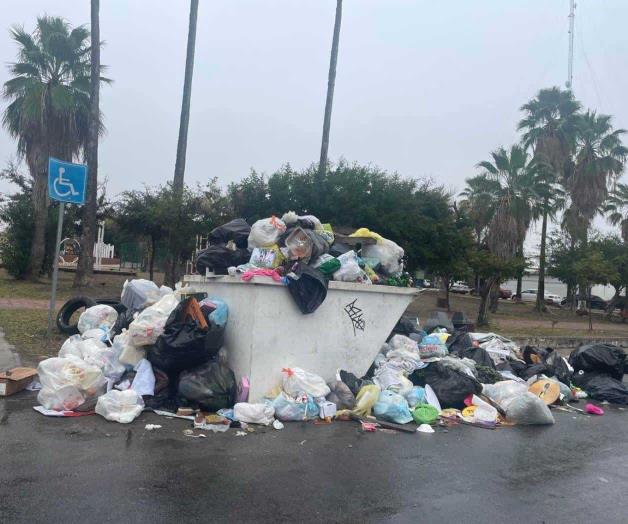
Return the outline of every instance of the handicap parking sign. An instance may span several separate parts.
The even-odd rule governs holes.
[[[67,162],[50,157],[49,160],[49,176],[48,185],[50,198],[59,201],[78,204],[83,204],[85,200],[87,169],[86,165]]]

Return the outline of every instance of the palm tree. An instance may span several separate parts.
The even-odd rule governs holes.
[[[533,219],[536,218],[537,203],[535,184],[537,180],[535,167],[524,147],[517,145],[512,145],[509,151],[502,147],[491,153],[492,161],[482,161],[477,166],[485,170],[485,176],[495,183],[493,201],[496,212],[505,213],[505,208],[508,208],[508,215],[514,219],[515,228],[511,230],[504,228],[502,232],[505,237],[504,240],[509,243],[513,240],[516,244],[516,253],[518,257],[524,258],[523,246],[530,225]],[[522,271],[518,273],[517,294],[521,294],[522,280]]]
[[[335,84],[337,59],[338,58],[339,42],[342,14],[342,0],[337,0],[333,37],[328,78],[328,84],[324,117],[324,121],[320,159],[318,169],[318,182],[320,191],[324,177],[328,159],[328,152],[330,129],[331,117]]]
[[[13,77],[4,83],[3,96],[10,102],[3,115],[3,124],[13,138],[17,138],[18,155],[25,160],[33,180],[33,206],[34,230],[27,276],[35,280],[41,272],[45,253],[45,233],[49,201],[47,194],[48,160],[50,156],[70,161],[77,157],[86,143],[89,108],[90,49],[88,30],[82,26],[72,28],[63,18],[43,16],[37,19],[37,26],[33,34],[29,34],[21,27],[13,27],[10,32],[13,39],[18,45],[17,61],[8,67]]]
[[[101,126],[99,104],[100,72],[100,45],[93,45],[90,49],[90,104],[85,155],[88,167],[87,198],[82,211],[81,226],[82,232],[80,244],[81,248],[74,280],[74,287],[84,286],[90,283],[93,272],[93,249],[97,226],[98,159],[98,139]],[[91,0],[91,42],[100,42],[99,11],[99,0]]]
[[[608,215],[608,221],[615,226],[620,226],[623,242],[628,244],[628,184],[619,182],[611,192],[604,210]]]
[[[622,144],[621,136],[626,131],[622,129],[613,130],[610,115],[598,115],[593,111],[588,111],[576,118],[575,123],[577,151],[574,168],[565,176],[565,185],[570,195],[573,206],[577,209],[585,222],[585,234],[593,219],[606,201],[608,196],[608,189],[610,182],[622,173],[628,152],[627,148]]]
[[[532,149],[535,162],[544,187],[540,192],[543,196],[540,206],[542,225],[536,310],[541,311],[545,310],[544,298],[547,236],[547,223],[551,213],[556,207],[552,201],[553,191],[564,179],[566,174],[572,167],[572,155],[575,148],[575,122],[580,106],[570,91],[554,87],[547,89],[542,89],[535,98],[523,105],[521,109],[525,114],[523,119],[519,122],[518,129],[524,131],[523,138],[524,146]]]
[[[173,182],[174,197],[181,200],[183,195],[187,145],[190,111],[196,35],[199,0],[190,0],[190,8],[185,70],[183,91],[175,168]],[[173,286],[178,278],[179,261],[175,253],[179,252],[177,245],[179,238],[175,231],[171,230],[168,234],[168,248],[171,254],[167,262],[165,280],[166,284]],[[172,223],[175,228],[178,218],[173,216]]]

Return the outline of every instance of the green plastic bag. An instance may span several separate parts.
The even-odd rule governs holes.
[[[438,420],[439,412],[436,408],[428,404],[418,404],[412,412],[413,420],[418,424],[430,424]]]

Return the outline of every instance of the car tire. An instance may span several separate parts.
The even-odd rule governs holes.
[[[86,309],[95,305],[97,305],[97,302],[89,297],[83,296],[79,296],[70,299],[61,307],[57,315],[56,323],[59,330],[62,333],[70,335],[78,334],[79,332],[77,324],[70,324],[70,319],[75,312],[82,308]]]

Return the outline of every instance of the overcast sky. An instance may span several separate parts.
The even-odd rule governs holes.
[[[411,177],[429,177],[458,192],[478,162],[500,145],[508,146],[517,139],[518,108],[544,86],[564,85],[567,72],[568,0],[487,0],[463,1],[391,0],[344,0],[344,5],[329,154],[332,162],[340,158],[370,164]],[[224,184],[246,177],[251,167],[269,174],[287,162],[298,169],[318,160],[335,6],[335,0],[200,0],[186,174],[186,182],[202,182],[215,175]],[[188,0],[102,0],[101,5],[101,36],[106,42],[101,58],[115,84],[100,90],[107,133],[101,141],[99,176],[109,178],[108,194],[166,181],[173,176],[183,79],[189,8]],[[628,40],[625,36],[628,7],[626,0],[579,0],[576,15],[574,92],[584,105],[614,115],[616,127],[628,127]],[[38,14],[63,15],[72,25],[89,22],[89,0],[5,0],[0,11],[0,83],[8,79],[5,65],[15,59],[16,48],[6,30],[14,23],[32,30]],[[0,133],[0,163],[13,158],[16,144],[3,129]]]

